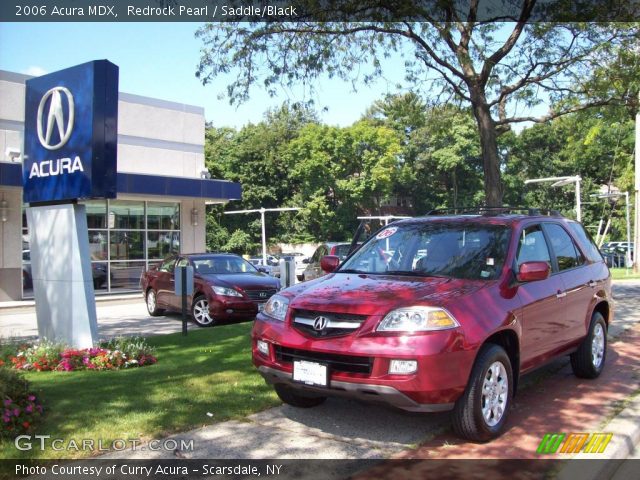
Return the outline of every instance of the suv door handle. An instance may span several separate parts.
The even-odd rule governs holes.
[[[595,288],[597,286],[597,282],[592,280],[590,282],[589,280],[588,286],[592,288]]]
[[[558,298],[563,298],[567,296],[567,292],[565,291],[566,292],[561,292],[559,289],[556,296]]]

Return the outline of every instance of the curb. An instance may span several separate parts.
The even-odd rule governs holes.
[[[623,460],[637,451],[640,445],[640,395],[636,395],[629,403],[624,410],[616,415],[601,431],[613,434],[612,440],[603,454],[590,454],[580,453],[572,457],[571,462],[561,470],[557,478],[563,480],[579,478],[583,480],[590,480],[612,478],[621,464],[613,460]],[[586,460],[588,459],[596,459],[600,461],[576,462],[572,460]]]
[[[142,292],[133,292],[135,293],[98,295],[95,297],[96,305],[112,302],[123,302],[142,299]],[[21,301],[14,301],[0,302],[0,313],[8,313],[11,311],[19,311],[31,309],[35,307],[35,300],[25,300]]]

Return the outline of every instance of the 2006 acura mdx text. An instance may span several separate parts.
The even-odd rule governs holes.
[[[558,215],[487,213],[477,215],[431,216],[398,221],[380,230],[340,266],[338,257],[327,256],[321,261],[327,276],[283,290],[268,301],[263,312],[258,315],[252,332],[254,364],[284,402],[299,407],[312,407],[335,395],[382,402],[410,411],[431,412],[453,410],[452,421],[455,432],[474,441],[486,441],[499,435],[504,428],[507,415],[520,376],[559,356],[570,354],[573,371],[578,377],[595,378],[601,373],[606,359],[607,329],[613,314],[609,272],[599,252],[582,225]]]

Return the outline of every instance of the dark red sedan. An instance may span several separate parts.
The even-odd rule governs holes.
[[[301,408],[321,404],[327,396],[346,396],[362,400],[383,402],[409,411],[432,412],[452,410],[453,429],[461,436],[478,441],[488,440],[502,433],[520,376],[562,355],[570,355],[574,374],[586,378],[597,378],[606,363],[607,329],[613,317],[609,272],[600,253],[580,224],[557,215],[486,213],[477,215],[423,217],[399,221],[382,229],[338,267],[339,257],[325,256],[321,264],[329,275],[291,287],[273,296],[257,318],[253,328],[253,363],[284,402]]]
[[[195,323],[201,326],[212,326],[221,321],[253,319],[266,303],[281,287],[278,280],[257,269],[247,261],[237,255],[216,253],[171,255],[142,274],[141,284],[149,315],[156,316],[166,311],[181,311],[182,305],[181,296],[175,295],[174,290],[175,283],[174,272],[176,266],[192,266],[194,270],[194,293],[188,297],[187,304]]]

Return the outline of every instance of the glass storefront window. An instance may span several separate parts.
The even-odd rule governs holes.
[[[137,262],[118,262],[110,262],[111,287],[111,291],[118,290],[136,290],[140,288],[140,280],[142,272],[146,265],[145,261]]]
[[[88,234],[89,238],[89,247],[92,261],[100,260],[104,261],[108,260],[108,232],[105,230],[90,230]]]
[[[149,202],[147,208],[147,228],[150,230],[180,230],[179,204],[175,203],[163,203]]]
[[[148,258],[149,260],[162,259],[172,253],[179,253],[179,244],[180,232],[148,232],[147,237],[147,246]]]
[[[94,200],[82,202],[86,206],[89,244],[94,290],[100,293],[140,289],[139,280],[143,269],[173,253],[180,253],[180,203],[119,200]],[[31,298],[33,294],[26,214],[23,215],[23,298]]]
[[[110,234],[110,260],[120,260],[145,259],[144,252],[143,232],[137,231],[112,231]]]
[[[107,228],[107,205],[106,201],[88,201],[84,203],[86,209],[87,223],[89,229],[103,229]]]
[[[144,202],[128,201],[114,201],[109,202],[108,223],[108,228],[111,229],[134,230],[141,230],[145,229],[145,223]]]

